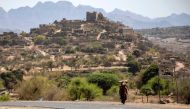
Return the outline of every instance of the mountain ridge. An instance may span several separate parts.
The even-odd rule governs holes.
[[[31,7],[27,6],[18,8],[16,9],[12,9],[7,12],[2,8],[0,8],[0,17],[1,21],[0,22],[0,28],[17,29],[27,31],[31,28],[38,27],[39,24],[47,24],[52,22],[56,20],[61,20],[62,18],[73,19],[81,19],[81,20],[85,18],[85,13],[88,11],[95,11],[103,13],[105,16],[114,21],[119,21],[127,25],[136,29],[152,28],[156,27],[160,27],[179,26],[190,25],[190,15],[184,13],[180,14],[173,14],[169,16],[165,17],[158,18],[152,19],[148,17],[145,17],[139,14],[134,13],[127,10],[126,11],[115,8],[112,12],[106,12],[104,9],[100,8],[95,8],[91,6],[86,5],[82,5],[74,6],[71,2],[67,1],[60,1],[56,2],[47,2],[41,3],[43,2],[38,2],[35,6]]]

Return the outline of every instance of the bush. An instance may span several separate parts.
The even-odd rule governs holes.
[[[107,92],[108,95],[111,96],[118,96],[119,92],[119,90],[118,86],[112,86]]]
[[[73,100],[79,100],[81,97],[82,93],[81,92],[82,88],[85,84],[85,80],[80,78],[73,78],[70,83],[68,87],[68,91],[70,99]]]
[[[141,53],[140,50],[136,49],[138,50],[134,50],[133,53],[133,55],[136,57],[140,57]]]
[[[159,78],[157,76],[149,80],[147,84],[151,87],[154,93],[154,94],[158,94],[159,92],[159,88],[160,86],[160,90],[162,94],[167,94],[165,95],[169,94],[169,83],[165,80],[160,78],[160,81]],[[159,84],[158,82],[159,80]]]
[[[0,96],[0,101],[9,101],[10,100],[10,96],[8,94],[4,94]]]
[[[46,37],[42,35],[39,35],[35,37],[34,40],[35,44],[43,44],[46,38]]]
[[[52,71],[54,66],[55,66],[53,62],[54,61],[49,61],[46,63],[48,68],[50,68],[51,72]]]
[[[88,77],[88,81],[91,83],[97,84],[99,87],[103,89],[103,95],[106,95],[107,90],[109,90],[112,86],[117,84],[119,80],[117,76],[115,74],[107,73],[93,72],[95,73],[90,74]]]
[[[25,100],[37,100],[43,98],[41,99],[50,100],[58,100],[62,99],[63,92],[62,92],[50,81],[46,78],[44,77],[35,77],[31,79],[26,81],[21,82],[18,89],[17,90],[19,94],[20,98],[20,99]],[[57,98],[58,96],[56,95],[60,95],[59,98]]]
[[[127,55],[127,61],[130,62],[135,60],[135,58],[131,55]]]
[[[58,88],[54,85],[52,85],[51,88],[47,89],[43,94],[43,99],[53,101],[60,101],[65,99],[66,97],[66,96],[64,92],[62,88],[62,90]]]
[[[65,38],[61,38],[58,42],[59,45],[66,45],[67,44]]]
[[[67,88],[71,80],[70,81],[70,77],[66,76],[61,76],[57,78],[56,77],[55,82],[56,82],[58,87],[61,88]]]
[[[23,79],[23,75],[24,75],[23,71],[19,70],[13,70],[13,71],[2,73],[0,76],[4,83],[4,86],[8,89],[13,89],[14,87],[18,82],[18,81],[22,81]]]
[[[86,83],[81,89],[82,93],[82,97],[84,97],[87,101],[95,99],[97,97],[101,96],[102,94],[102,90],[97,86],[93,84]]]
[[[69,96],[71,100],[80,100],[81,98],[85,98],[87,100],[92,100],[97,97],[101,95],[102,92],[100,88],[93,84],[89,84],[85,79],[81,78],[76,77],[78,78],[73,78],[70,83],[68,87],[68,90]]]
[[[74,54],[76,51],[74,48],[68,47],[67,47],[65,51],[65,54]]]

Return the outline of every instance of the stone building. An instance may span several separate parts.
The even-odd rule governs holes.
[[[102,13],[92,12],[87,12],[86,15],[86,21],[89,22],[103,21],[105,20],[105,18]]]
[[[125,36],[134,34],[134,30],[132,28],[128,27],[125,27],[121,29],[120,32]]]

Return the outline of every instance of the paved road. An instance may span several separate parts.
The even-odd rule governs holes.
[[[39,107],[43,108],[60,109],[190,109],[190,105],[189,107],[187,106],[171,105],[167,105],[149,104],[142,104],[128,103],[124,105],[121,104],[116,102],[67,102],[45,101],[18,101],[16,102],[2,102],[0,103],[0,107],[6,106],[17,107]]]

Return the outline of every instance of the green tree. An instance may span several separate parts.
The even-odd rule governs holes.
[[[145,85],[141,87],[140,92],[146,96],[147,98],[147,104],[148,102],[148,96],[152,94],[152,90],[151,86],[147,85]]]
[[[159,89],[162,93],[163,94],[169,94],[169,84],[166,80],[159,78],[158,77],[158,76],[151,78],[147,83],[150,87],[151,85],[152,91],[153,89],[154,94],[158,94],[159,92],[158,93]],[[158,80],[159,79],[161,80]]]
[[[128,62],[127,66],[129,67],[128,71],[132,73],[134,75],[138,72],[139,72],[141,68],[140,64],[136,61],[132,61]]]
[[[150,79],[158,75],[159,73],[159,69],[157,65],[153,64],[151,65],[150,66],[147,70],[146,68],[146,70],[142,76],[141,81],[142,81],[142,85],[146,84]]]
[[[18,81],[22,81],[23,79],[24,72],[21,70],[14,70],[12,71],[11,71],[0,74],[1,79],[3,80],[4,86],[8,89],[13,89],[14,87],[18,82]]]
[[[91,74],[88,76],[88,81],[91,83],[97,84],[99,87],[103,89],[103,95],[106,95],[107,90],[109,90],[112,86],[117,84],[119,79],[118,78],[115,74],[113,74],[106,72],[95,72]]]
[[[140,57],[141,53],[140,50],[135,50],[134,49],[133,54],[135,57]]]
[[[18,79],[20,81],[24,80],[23,79],[24,72],[22,70],[18,69],[19,70],[14,70],[10,73],[13,73],[15,75],[16,79]]]
[[[54,66],[53,61],[48,61],[47,64],[48,68],[50,68],[51,72]]]

